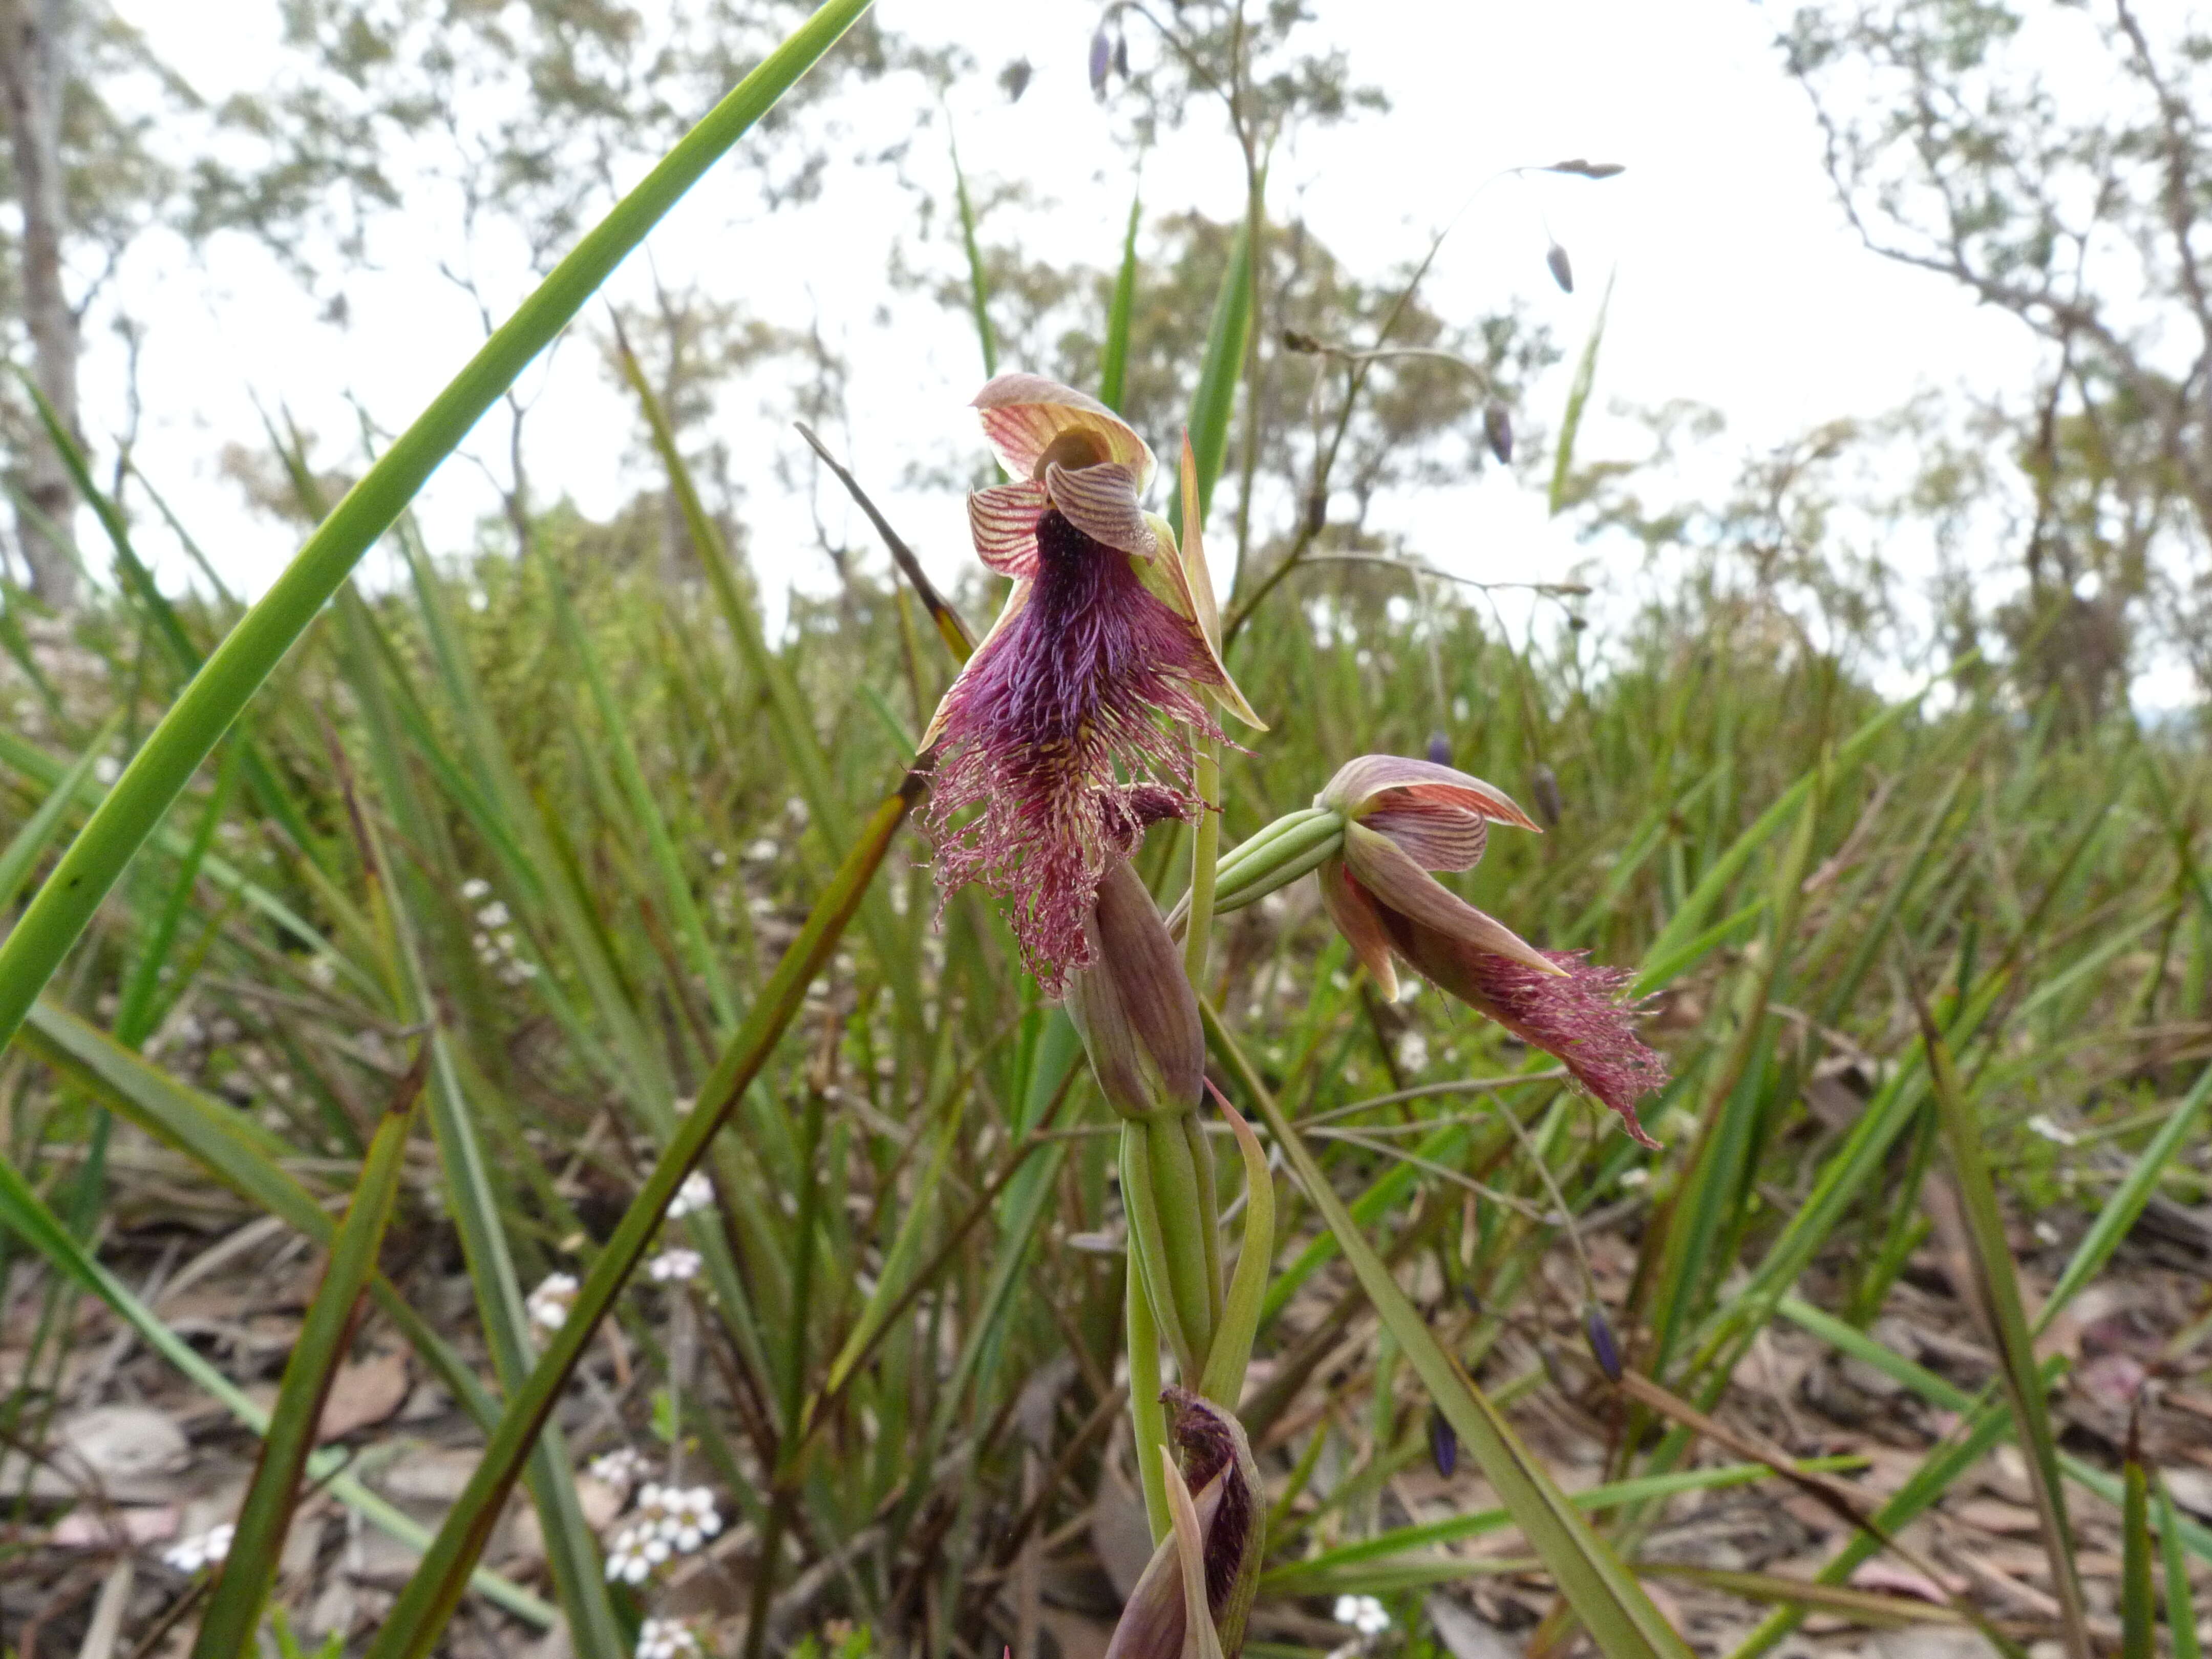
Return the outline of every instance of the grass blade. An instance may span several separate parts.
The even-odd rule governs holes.
[[[1592,392],[1599,352],[1605,331],[1613,282],[1611,276],[1576,369],[1562,417],[1548,492],[1548,512],[1555,517],[1570,504],[1569,493],[1572,480],[1575,445]]]
[[[2154,1659],[2155,1650],[2152,1543],[2148,1517],[2148,1480],[2141,1443],[2140,1407],[2131,1417],[2124,1455],[2122,1534],[2121,1612],[2122,1617],[2121,1659]]]
[[[110,717],[78,758],[62,776],[0,854],[0,911],[11,905],[15,896],[57,835],[81,787],[120,726],[125,714],[119,710]]]
[[[2200,1659],[2201,1650],[2179,1518],[2168,1486],[2161,1477],[2155,1484],[2161,1557],[2160,1562],[2172,1659]]]
[[[1109,408],[1120,411],[1124,396],[1137,268],[1136,241],[1141,218],[1141,193],[1133,196],[1121,262],[1111,301],[1102,352],[1099,398]]]
[[[1201,519],[1210,511],[1212,495],[1224,461],[1229,427],[1251,325],[1249,245],[1242,227],[1234,239],[1210,321],[1206,346],[1186,428],[1196,463],[1197,492]],[[1179,538],[1183,532],[1182,501],[1171,495],[1168,514]]]
[[[2001,1363],[2001,1377],[2011,1402],[2051,1563],[2069,1659],[2092,1659],[2093,1650],[2063,1497],[2057,1453],[2042,1379],[1994,1186],[1982,1146],[1980,1122],[1971,1099],[1960,1086],[1948,1046],[1923,1001],[1916,997],[1932,1085],[1954,1180],[1949,1186],[1931,1181],[1928,1191],[1940,1233],[1950,1233],[1967,1274],[1966,1299],[1976,1307]]]
[[[249,1650],[275,1577],[328,1391],[349,1346],[363,1290],[376,1266],[377,1255],[392,1211],[424,1069],[421,1060],[400,1088],[373,1139],[345,1217],[337,1228],[322,1281],[308,1308],[296,1342],[286,1364],[254,1475],[240,1511],[235,1534],[212,1590],[192,1650],[193,1659],[223,1659]]]
[[[0,948],[0,1045],[9,1041],[122,871],[213,747],[349,572],[493,403],[678,199],[867,9],[870,0],[830,0],[737,86],[578,243],[337,505],[270,589],[217,647],[140,749]]]
[[[977,334],[987,380],[997,374],[997,352],[994,331],[989,318],[988,277],[977,236],[977,222],[963,170],[961,165],[947,112],[948,144],[956,185],[956,196],[969,274],[971,318]]]

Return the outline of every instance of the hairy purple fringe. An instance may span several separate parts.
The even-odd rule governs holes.
[[[1626,969],[1593,965],[1584,952],[1544,951],[1545,957],[1565,973],[1548,976],[1518,961],[1480,950],[1411,921],[1378,902],[1376,908],[1399,952],[1428,979],[1526,1041],[1559,1058],[1583,1089],[1620,1116],[1629,1133],[1644,1146],[1656,1145],[1638,1120],[1637,1106],[1644,1097],[1663,1087],[1668,1079],[1668,1062],[1638,1037],[1633,1023],[1641,1006],[1625,995],[1635,975]]]
[[[1039,564],[1028,604],[970,664],[945,701],[945,741],[923,821],[934,838],[941,891],[979,880],[1000,900],[1028,966],[1049,996],[1060,994],[1068,971],[1089,964],[1084,923],[1109,856],[1133,856],[1150,823],[1195,812],[1188,737],[1163,728],[1160,719],[1209,737],[1221,734],[1191,687],[1219,680],[1196,629],[1146,590],[1126,555],[1091,539],[1054,510],[1038,521]],[[957,828],[955,817],[978,805],[981,813]]]

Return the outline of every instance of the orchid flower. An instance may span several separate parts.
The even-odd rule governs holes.
[[[1000,616],[946,693],[923,738],[924,749],[939,744],[926,823],[935,838],[942,890],[979,879],[1003,902],[1028,965],[1050,995],[1092,957],[1085,922],[1110,860],[1133,855],[1151,823],[1194,814],[1191,738],[1221,735],[1205,696],[1258,725],[1220,662],[1212,587],[1194,545],[1187,559],[1164,521],[1143,512],[1140,496],[1155,467],[1152,452],[1134,430],[1096,400],[1033,374],[1006,374],[988,382],[976,398],[987,438],[1012,481],[978,491],[969,501],[973,541],[983,562],[1015,583]]]
[[[1629,1133],[1645,1146],[1656,1145],[1638,1122],[1637,1103],[1667,1081],[1666,1062],[1636,1035],[1628,971],[1592,965],[1584,953],[1540,951],[1444,888],[1428,872],[1472,868],[1483,854],[1491,823],[1542,832],[1504,793],[1480,780],[1431,762],[1370,755],[1346,763],[1315,800],[1344,819],[1343,844],[1317,871],[1325,908],[1385,995],[1396,994],[1393,953],[1411,963],[1425,979],[1564,1063],[1579,1086],[1620,1116]]]

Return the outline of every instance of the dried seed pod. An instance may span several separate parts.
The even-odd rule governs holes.
[[[1502,402],[1493,401],[1486,405],[1483,414],[1485,436],[1492,453],[1500,465],[1510,465],[1513,451],[1513,431],[1510,409]]]
[[[1006,94],[1010,103],[1018,102],[1025,92],[1034,73],[1032,66],[1026,57],[1010,61],[1001,70],[999,76],[999,84]]]
[[[1555,241],[1550,246],[1546,257],[1547,264],[1552,276],[1562,291],[1571,294],[1574,291],[1573,274],[1570,258],[1564,247]]]
[[[1608,162],[1594,162],[1579,157],[1553,164],[1544,170],[1557,173],[1569,174],[1595,180],[1601,180],[1616,176],[1626,170],[1622,164]]]
[[[1428,1434],[1433,1462],[1439,1475],[1448,1479],[1455,1473],[1458,1453],[1458,1442],[1456,1432],[1441,1411],[1432,1406],[1428,1422]]]
[[[1281,340],[1284,349],[1294,353],[1312,355],[1320,353],[1322,349],[1319,341],[1310,334],[1296,330],[1286,329],[1282,332]]]
[[[1310,537],[1319,535],[1327,524],[1328,492],[1322,489],[1316,489],[1309,494],[1305,503],[1304,524],[1304,532]]]
[[[1531,769],[1531,787],[1539,813],[1547,829],[1556,827],[1564,815],[1564,805],[1556,774],[1547,763],[1538,762]]]

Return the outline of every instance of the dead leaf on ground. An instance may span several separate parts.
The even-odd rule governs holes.
[[[388,1419],[406,1399],[409,1388],[407,1357],[402,1350],[379,1351],[363,1361],[343,1364],[333,1379],[317,1427],[318,1443],[328,1442]]]

